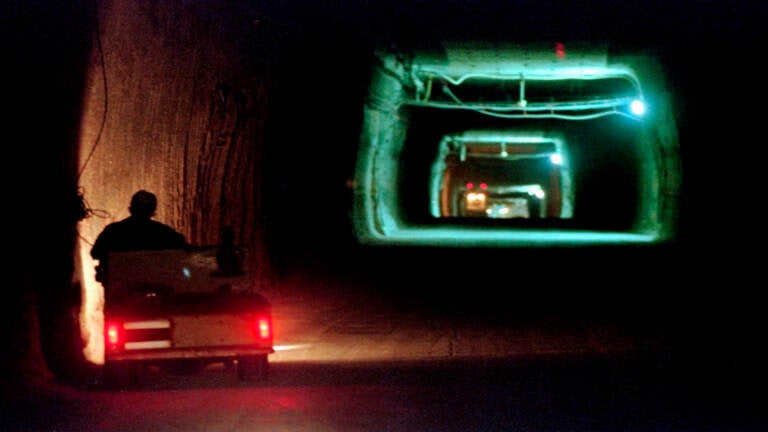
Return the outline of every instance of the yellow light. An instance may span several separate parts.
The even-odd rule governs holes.
[[[468,210],[483,210],[486,205],[486,194],[478,192],[471,192],[466,195],[466,206]]]

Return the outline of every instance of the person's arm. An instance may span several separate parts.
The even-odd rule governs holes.
[[[106,258],[108,253],[108,249],[107,245],[109,241],[109,227],[106,227],[97,237],[91,249],[90,255],[99,262],[97,264],[94,268],[95,272],[94,278],[99,282],[103,282],[105,280],[106,266]]]
[[[106,245],[107,241],[106,239],[108,236],[108,230],[106,227],[97,237],[91,249],[90,253],[91,257],[97,260],[102,261],[106,257],[107,251]]]

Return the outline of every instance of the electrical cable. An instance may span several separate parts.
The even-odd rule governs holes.
[[[106,124],[108,105],[108,89],[106,68],[102,43],[100,33],[98,10],[98,2],[96,2],[95,25],[95,38],[101,67],[104,99],[103,100],[103,109],[100,127],[95,140],[83,164],[78,173],[77,177],[78,183],[82,174],[87,166],[100,142]]]
[[[95,37],[101,68],[104,98],[103,109],[99,130],[92,146],[82,166],[77,173],[77,184],[100,142],[105,127],[108,107],[108,90],[106,69],[103,48],[100,34],[99,17],[99,2],[95,2],[95,11],[94,15],[95,19],[94,29]],[[77,199],[77,221],[78,221],[94,216],[105,218],[109,218],[110,214],[105,210],[96,210],[92,209],[85,198],[85,191],[82,186],[78,186]],[[90,245],[92,243],[86,239],[78,232],[78,237]]]
[[[78,197],[80,201],[79,205],[81,209],[80,214],[83,216],[79,219],[84,219],[89,217],[94,216],[102,218],[107,218],[111,217],[108,211],[99,209],[92,209],[87,201],[84,196],[85,192],[83,187],[78,187]]]
[[[639,93],[641,90],[639,81],[635,75],[628,71],[612,69],[598,74],[588,74],[581,70],[577,70],[573,73],[545,74],[540,75],[530,71],[525,73],[526,80],[545,81],[556,81],[569,79],[590,81],[611,78],[622,78],[631,82]],[[469,73],[462,75],[458,78],[454,78],[440,71],[427,68],[423,68],[419,71],[438,75],[446,81],[453,85],[458,86],[467,80],[476,78],[507,81],[512,80],[519,80],[518,76],[480,73]]]
[[[507,114],[494,111],[487,108],[482,108],[469,105],[457,97],[447,86],[443,86],[444,93],[450,97],[457,105],[440,104],[442,108],[468,109],[483,114],[499,118],[512,119],[540,119],[550,118],[566,120],[589,120],[612,115],[621,115],[636,120],[640,120],[636,117],[628,114],[616,109],[617,106],[627,104],[623,99],[611,101],[597,101],[590,104],[580,104],[583,105],[592,105],[588,108],[595,109],[607,107],[608,109],[596,113],[576,115],[562,114],[555,114],[555,107],[549,106],[519,108],[521,107],[507,107],[506,110],[524,111],[521,113],[515,113]],[[437,103],[414,103],[414,105],[435,106]],[[578,110],[580,106],[572,106],[567,110]],[[547,113],[540,113],[543,111],[550,111]],[[528,111],[539,111],[533,113]]]

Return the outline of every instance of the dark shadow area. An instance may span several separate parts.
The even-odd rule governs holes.
[[[80,303],[80,285],[72,283],[77,222],[85,216],[77,185],[76,170],[80,120],[86,71],[95,19],[93,3],[86,0],[62,3],[44,1],[36,2],[10,1],[0,4],[0,43],[3,47],[3,62],[8,65],[3,74],[6,85],[5,136],[13,148],[14,169],[6,171],[6,183],[16,185],[9,188],[8,202],[20,210],[18,221],[10,231],[12,282],[2,309],[8,321],[4,333],[1,368],[3,393],[29,381],[42,384],[52,375],[64,382],[74,380],[83,364],[82,347],[76,318]]]
[[[417,414],[409,422],[428,421],[421,426],[429,430],[507,430],[513,426],[539,431],[566,429],[576,431],[603,430],[725,430],[758,431],[766,416],[748,395],[734,392],[737,385],[688,371],[682,366],[631,356],[571,356],[567,358],[507,359],[487,359],[469,358],[431,362],[393,362],[337,364],[315,363],[289,363],[273,365],[270,377],[264,382],[247,384],[237,381],[233,372],[217,367],[211,367],[192,376],[168,376],[149,371],[141,385],[127,390],[136,396],[161,392],[190,392],[203,389],[283,392],[298,388],[317,390],[334,388],[340,395],[353,388],[364,399],[378,390],[381,406],[398,406],[406,400],[409,408]],[[13,416],[3,418],[3,430],[14,431],[21,424],[42,429],[76,419],[87,401],[106,391],[96,386],[86,390],[89,395],[73,397],[63,393],[51,393],[48,401],[37,401],[28,406],[22,402],[14,406]],[[722,393],[732,394],[726,402],[721,399]],[[119,397],[107,391],[106,398]],[[417,420],[426,414],[430,420]],[[39,414],[42,406],[46,415]],[[430,412],[441,416],[429,417]]]

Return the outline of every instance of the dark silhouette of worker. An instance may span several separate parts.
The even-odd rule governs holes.
[[[228,225],[223,228],[221,238],[221,244],[217,252],[216,258],[218,269],[217,275],[237,275],[243,273],[242,269],[244,258],[244,251],[235,245],[235,233],[233,228]]]
[[[110,252],[142,250],[158,250],[184,248],[187,244],[184,236],[169,226],[152,219],[157,207],[157,197],[152,193],[144,190],[140,190],[132,196],[129,208],[130,216],[122,220],[107,225],[97,238],[91,250],[91,256],[100,262],[96,268],[96,281],[103,281],[106,270],[106,260]]]

